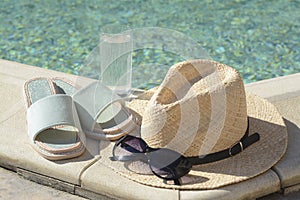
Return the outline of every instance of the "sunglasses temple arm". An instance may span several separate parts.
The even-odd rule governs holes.
[[[180,179],[174,179],[174,184],[177,185],[181,185],[181,183]]]

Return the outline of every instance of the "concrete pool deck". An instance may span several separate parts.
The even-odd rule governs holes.
[[[283,116],[288,129],[289,137],[289,143],[287,151],[282,160],[264,174],[243,182],[213,190],[182,191],[156,188],[143,185],[132,181],[118,175],[113,171],[101,163],[101,159],[97,157],[93,157],[86,152],[83,156],[73,159],[62,161],[52,162],[42,158],[30,147],[27,133],[25,111],[26,111],[23,98],[23,83],[28,79],[36,77],[52,77],[63,76],[86,85],[90,81],[85,78],[79,78],[75,76],[4,60],[0,60],[0,150],[0,166],[7,168],[30,180],[62,190],[70,193],[88,198],[125,199],[221,199],[253,199],[265,196],[274,193],[286,194],[300,190],[300,152],[298,148],[300,141],[300,73],[283,77],[261,81],[246,85],[246,91],[256,94],[269,100],[275,105]]]

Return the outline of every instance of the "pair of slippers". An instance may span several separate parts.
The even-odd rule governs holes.
[[[51,160],[59,160],[77,157],[84,153],[85,147],[86,136],[98,140],[108,139],[109,140],[115,140],[131,132],[137,128],[135,115],[126,107],[121,97],[117,95],[111,90],[98,81],[93,82],[87,86],[80,89],[67,79],[61,78],[36,78],[27,81],[24,86],[24,90],[27,110],[27,119],[28,133],[31,144],[37,152],[45,158]]]

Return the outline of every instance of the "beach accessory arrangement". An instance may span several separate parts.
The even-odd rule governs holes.
[[[278,162],[284,154],[287,147],[287,129],[281,116],[274,105],[260,97],[246,93],[242,79],[236,70],[223,64],[209,60],[192,60],[175,64],[170,69],[161,85],[157,88],[147,91],[138,98],[131,101],[128,106],[142,116],[141,135],[137,136],[142,138],[143,142],[126,142],[126,137],[121,139],[114,147],[105,149],[101,152],[103,156],[102,162],[123,176],[140,183],[156,187],[184,189],[212,189],[244,181],[265,172]],[[158,165],[153,161],[155,154],[159,154],[157,149],[167,149],[176,153],[175,159],[167,159],[168,154],[164,154],[166,159],[159,159],[162,154],[156,157],[164,163]],[[172,172],[177,173],[180,167],[186,168],[183,174],[171,175]],[[181,156],[192,162],[188,164]],[[142,144],[146,145],[145,149],[140,148]],[[184,164],[177,163],[179,158]],[[163,167],[168,168],[175,168],[168,171]],[[114,155],[108,160],[109,155]],[[217,159],[213,156],[217,154]]]

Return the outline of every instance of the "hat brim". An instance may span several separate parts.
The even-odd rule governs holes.
[[[250,135],[257,131],[260,136],[260,140],[249,147],[240,153],[232,157],[226,159],[211,163],[199,165],[194,165],[188,175],[182,177],[182,184],[181,186],[166,183],[161,179],[152,174],[139,174],[127,169],[126,163],[110,160],[109,158],[112,154],[113,143],[107,148],[101,151],[103,165],[104,164],[109,167],[119,174],[137,182],[147,185],[157,187],[175,189],[213,189],[247,180],[265,172],[279,161],[286,151],[288,138],[287,129],[282,117],[275,106],[266,100],[251,94],[246,94],[247,102],[247,108],[249,123]],[[143,112],[153,92],[149,91],[129,103],[129,107],[141,115],[143,115]]]

